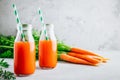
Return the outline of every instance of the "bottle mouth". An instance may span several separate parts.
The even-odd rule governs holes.
[[[32,25],[30,24],[22,24],[22,30],[28,30],[32,29]]]
[[[30,24],[22,24],[23,29],[24,28],[31,27],[33,26]]]
[[[28,27],[28,24],[22,24],[22,27]]]
[[[22,24],[22,30],[31,30],[32,29],[32,25],[30,24]],[[19,30],[19,25],[17,25],[17,29],[19,32],[20,28]]]
[[[46,28],[50,29],[49,28],[53,29],[54,27],[54,25],[52,24],[44,24],[46,25]]]
[[[52,26],[53,27],[55,25],[51,24],[46,24],[46,26]]]

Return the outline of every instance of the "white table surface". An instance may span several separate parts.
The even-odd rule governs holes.
[[[38,65],[38,60],[36,63],[36,70],[34,74],[26,77],[17,77],[17,80],[120,80],[120,51],[103,51],[105,52],[99,51],[95,51],[105,57],[106,57],[110,59],[107,63],[100,64],[99,66],[95,67],[96,66],[81,65],[64,62],[61,62],[59,61],[56,68],[49,70],[44,70],[40,69]],[[5,70],[8,70],[13,72],[13,59],[5,59],[10,65],[10,67]]]

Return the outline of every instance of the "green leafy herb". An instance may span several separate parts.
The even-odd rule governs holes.
[[[15,73],[13,73],[9,71],[3,70],[2,67],[7,68],[9,67],[9,64],[8,63],[3,60],[5,59],[1,59],[0,64],[1,68],[0,66],[0,80],[16,80],[16,78],[14,74]]]
[[[4,60],[3,58],[0,62],[0,66],[7,68],[9,67],[9,64],[8,63],[4,61]]]
[[[13,48],[15,36],[10,36],[0,35],[0,58],[13,58]]]
[[[16,80],[16,78],[14,74],[15,73],[13,73],[9,71],[3,70],[1,67],[0,69],[0,80]]]

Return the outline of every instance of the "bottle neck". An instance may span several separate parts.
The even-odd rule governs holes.
[[[23,41],[22,37],[20,36],[23,35],[24,35],[24,41],[32,41],[33,43],[34,40],[32,34],[32,26],[27,24],[23,24],[22,27],[22,32],[19,28],[19,24],[17,28],[18,32],[16,38],[15,42],[16,41]]]
[[[40,40],[46,40],[46,38],[49,40],[56,40],[56,38],[54,32],[54,28],[53,24],[46,24],[42,29],[42,33],[40,37]]]
[[[53,24],[46,24],[46,29],[49,34],[54,34],[54,28]]]

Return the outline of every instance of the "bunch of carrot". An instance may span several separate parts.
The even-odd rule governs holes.
[[[58,59],[61,60],[73,63],[80,64],[90,65],[95,66],[100,64],[101,63],[105,63],[108,59],[101,56],[92,52],[78,48],[76,48],[72,47],[72,48],[68,46],[63,43],[58,43]]]

